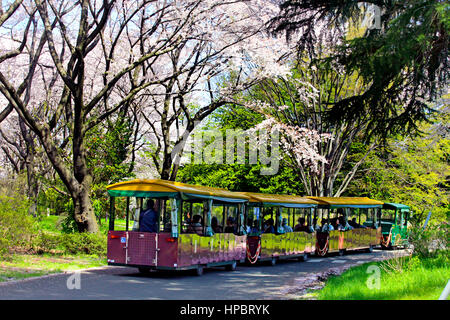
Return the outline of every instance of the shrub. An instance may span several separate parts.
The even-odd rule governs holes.
[[[448,248],[448,244],[449,240],[448,236],[449,232],[449,224],[445,221],[440,224],[434,225],[428,225],[425,229],[417,225],[412,225],[411,231],[409,235],[409,243],[413,245],[414,254],[416,254],[420,257],[434,257],[438,255],[442,251],[446,251]]]
[[[12,249],[18,247],[29,246],[31,239],[37,232],[37,224],[33,217],[28,214],[28,200],[23,196],[19,196],[11,197],[0,194],[0,255],[8,253],[12,247]]]
[[[68,201],[64,206],[65,210],[63,214],[61,214],[59,219],[57,223],[57,226],[65,233],[73,233],[78,232],[78,228],[74,217],[74,210],[73,203],[72,201]]]
[[[33,238],[32,245],[33,250],[38,253],[51,252],[53,252],[57,250],[60,244],[60,239],[61,235],[60,234],[56,234],[45,231],[40,231],[37,236]]]
[[[413,257],[411,252],[409,255],[404,255],[400,252],[394,251],[392,255],[394,257],[391,259],[385,260],[380,263],[379,265],[381,269],[385,272],[390,274],[394,274],[401,273],[410,269],[411,263],[417,257]]]
[[[101,256],[106,256],[106,236],[102,234],[80,233],[54,234],[43,231],[34,239],[33,247],[36,252],[41,253],[47,252],[48,253],[73,254],[89,254]]]
[[[61,234],[61,245],[64,249],[64,252],[70,254],[77,254],[81,253],[92,254],[100,256],[106,256],[106,236],[100,233],[96,234],[88,233],[72,233],[68,234]]]

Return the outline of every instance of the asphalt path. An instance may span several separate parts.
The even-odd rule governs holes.
[[[111,300],[157,299],[168,300],[241,300],[288,299],[284,292],[300,278],[319,272],[324,272],[333,268],[359,264],[388,258],[402,253],[398,252],[375,250],[371,253],[365,252],[354,252],[341,256],[336,255],[327,257],[310,257],[308,261],[302,262],[295,260],[281,260],[274,266],[261,264],[255,266],[239,265],[235,271],[227,271],[223,268],[216,268],[206,269],[201,277],[193,275],[192,271],[164,272],[152,272],[146,275],[140,274],[137,269],[128,267],[116,267],[110,266],[98,269],[92,269],[74,273],[59,274],[11,282],[0,283],[0,300],[62,300]]]

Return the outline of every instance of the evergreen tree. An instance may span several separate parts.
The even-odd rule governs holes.
[[[447,1],[433,0],[382,0],[370,1],[348,0],[291,0],[282,2],[280,15],[271,21],[270,28],[274,33],[285,32],[292,40],[297,34],[299,57],[306,52],[318,51],[324,41],[333,46],[333,54],[323,59],[324,61],[338,63],[350,74],[356,71],[366,84],[365,90],[352,96],[332,103],[332,108],[329,114],[330,119],[338,122],[342,120],[370,114],[369,127],[374,134],[380,134],[385,138],[392,133],[417,132],[417,122],[425,120],[431,111],[427,103],[436,99],[448,83],[449,70],[448,66],[449,58],[448,54],[450,26],[450,5]],[[374,14],[375,22],[359,35],[348,38],[346,32],[353,23],[361,22],[362,18],[370,9]],[[339,39],[334,38],[337,32]]]

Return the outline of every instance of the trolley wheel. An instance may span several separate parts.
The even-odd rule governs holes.
[[[277,261],[276,262],[276,258],[274,257],[272,257],[272,258],[269,263],[270,263],[271,266],[275,266]]]
[[[151,271],[151,269],[146,267],[138,267],[139,272],[142,274],[149,274]]]
[[[299,261],[303,261],[303,262],[307,261],[309,257],[308,253],[305,252],[302,256],[299,257]]]
[[[202,276],[204,272],[204,267],[200,265],[199,264],[195,270],[195,274],[198,276]]]
[[[226,270],[231,271],[235,271],[237,266],[237,262],[235,261],[234,261],[230,264],[226,265]]]
[[[339,252],[339,256],[343,256],[345,253],[345,249],[340,249]]]

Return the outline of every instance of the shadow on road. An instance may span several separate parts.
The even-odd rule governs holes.
[[[239,265],[235,271],[227,271],[222,267],[209,268],[204,270],[204,274],[200,277],[193,275],[192,270],[176,271],[152,271],[147,274],[141,274],[137,268],[125,267],[107,267],[100,269],[83,271],[80,276],[81,284],[80,290],[69,290],[67,286],[68,279],[72,273],[56,275],[48,278],[39,278],[12,284],[5,284],[0,286],[0,299],[99,299],[157,299],[180,300],[223,300],[234,299],[238,300],[288,299],[285,295],[280,294],[280,288],[295,285],[296,279],[307,277],[311,274],[350,264],[370,262],[388,257],[385,252],[376,250],[372,253],[354,252],[348,252],[345,256],[333,255],[326,257],[312,257],[306,262],[291,259],[279,260],[275,266],[271,266],[265,263],[253,265]]]

